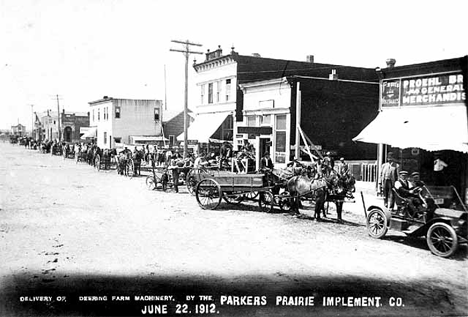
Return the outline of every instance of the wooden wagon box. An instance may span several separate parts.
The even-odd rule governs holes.
[[[257,188],[264,187],[264,174],[228,174],[224,175],[220,174],[220,175],[213,178],[221,187],[242,187]]]

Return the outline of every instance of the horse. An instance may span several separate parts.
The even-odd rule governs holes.
[[[287,181],[287,189],[291,197],[291,212],[298,214],[299,212],[300,201],[300,197],[308,195],[313,194],[327,187],[328,185],[325,179],[322,177],[315,178],[315,177],[312,178],[307,175],[298,175],[293,177]],[[319,213],[319,207],[316,203],[315,214]]]
[[[315,216],[319,221],[320,217],[320,211],[324,212],[323,213],[324,217],[326,217],[325,210],[325,202],[334,202],[336,206],[337,214],[337,220],[339,223],[343,223],[342,216],[343,205],[345,198],[353,198],[352,194],[355,190],[355,179],[353,175],[348,171],[344,175],[340,175],[336,173],[331,174],[327,181],[327,187],[321,189],[317,191],[316,200]]]

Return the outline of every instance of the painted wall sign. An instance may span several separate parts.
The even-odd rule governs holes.
[[[403,106],[436,105],[459,103],[464,103],[466,99],[466,93],[463,87],[463,76],[460,72],[456,74],[448,74],[404,79],[390,80],[382,81],[382,90],[381,101],[382,107]]]

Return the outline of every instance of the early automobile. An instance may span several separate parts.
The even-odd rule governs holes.
[[[451,257],[456,251],[460,244],[467,243],[468,232],[467,227],[468,211],[466,206],[461,199],[457,191],[453,186],[447,187],[431,187],[423,186],[418,194],[422,204],[416,207],[407,199],[401,197],[394,191],[398,208],[395,212],[383,207],[373,205],[366,209],[367,227],[368,234],[374,238],[381,238],[385,236],[390,229],[402,232],[408,236],[417,237],[425,237],[428,246],[431,252],[436,255],[442,257]]]

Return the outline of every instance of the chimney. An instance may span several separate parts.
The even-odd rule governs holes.
[[[108,99],[110,97],[106,96],[103,96],[103,99]]]
[[[314,55],[307,55],[306,57],[306,61],[309,63],[314,63]]]
[[[331,75],[330,73],[329,76],[329,80],[338,80],[338,74],[336,73],[336,69],[332,69]]]
[[[387,68],[393,68],[395,66],[396,60],[393,58],[389,58],[386,60]]]

